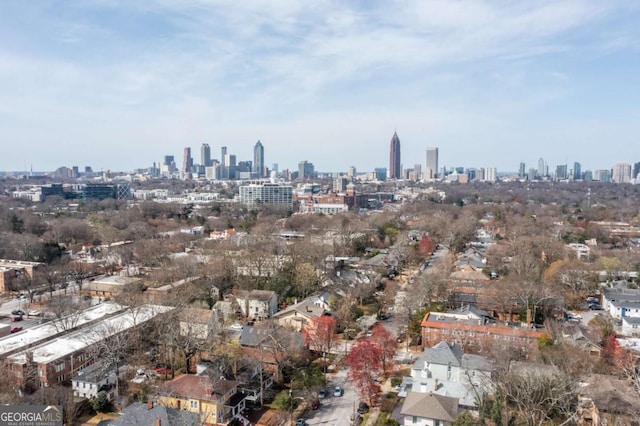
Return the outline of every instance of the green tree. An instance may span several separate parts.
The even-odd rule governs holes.
[[[112,409],[112,405],[108,398],[107,398],[105,393],[100,393],[91,401],[92,407],[96,412],[103,413],[110,412]]]
[[[477,424],[471,413],[467,412],[469,411],[464,411],[457,416],[455,421],[452,426],[473,426]]]

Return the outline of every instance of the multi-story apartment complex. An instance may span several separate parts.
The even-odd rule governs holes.
[[[252,184],[244,185],[239,187],[239,199],[240,203],[248,205],[265,204],[274,204],[291,206],[293,202],[293,188],[289,185],[285,185],[269,183]]]

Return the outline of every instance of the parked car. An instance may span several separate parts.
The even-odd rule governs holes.
[[[339,386],[335,386],[333,394],[335,397],[339,397],[343,396],[344,392],[344,390]]]
[[[599,304],[590,304],[589,306],[590,310],[601,310],[603,309],[601,305]]]
[[[239,323],[234,323],[230,328],[234,330],[241,330],[243,329],[243,325]]]
[[[305,420],[306,419],[299,419],[297,420],[295,425],[298,426],[307,426],[307,424]]]
[[[22,319],[24,318],[20,315],[16,315],[18,316],[12,316],[11,318],[11,322],[16,322],[24,320]]]
[[[363,418],[360,414],[354,413],[352,413],[350,417],[350,424],[354,426],[358,426],[363,422]]]
[[[17,326],[15,326],[10,329],[10,333],[15,333],[23,330],[23,327]]]
[[[318,392],[318,397],[321,398],[326,398],[328,395],[327,389],[323,388]]]
[[[313,399],[311,403],[311,408],[312,410],[316,410],[318,409],[320,405],[320,401],[317,399]]]
[[[360,402],[357,409],[357,413],[363,415],[361,414],[366,414],[369,410],[369,405],[364,402]]]
[[[171,375],[172,373],[172,369],[169,367],[163,364],[159,364],[157,365],[156,366],[155,371],[157,375]]]
[[[41,316],[42,314],[42,312],[38,310],[33,310],[28,312],[28,316]]]
[[[22,310],[14,310],[10,313],[12,313],[12,315],[25,315],[26,313]]]

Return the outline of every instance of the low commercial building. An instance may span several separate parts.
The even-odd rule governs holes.
[[[272,183],[262,183],[256,184],[243,185],[239,187],[239,199],[240,203],[251,206],[255,205],[264,204],[290,206],[293,204],[293,190],[292,186]]]
[[[17,387],[22,388],[49,387],[59,383],[68,383],[82,369],[94,363],[96,353],[94,349],[97,345],[122,333],[126,333],[163,313],[167,312],[173,308],[162,306],[146,305],[133,310],[128,310],[72,332],[60,335],[52,340],[33,346],[28,346],[6,358],[7,365]]]

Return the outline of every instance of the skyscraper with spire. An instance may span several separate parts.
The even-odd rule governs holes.
[[[264,173],[264,148],[259,139],[254,147],[254,155],[253,168],[253,172],[258,174],[259,177],[263,177]]]
[[[401,156],[400,141],[398,136],[395,131],[390,144],[390,154],[389,179],[399,179],[402,177],[401,162]]]

